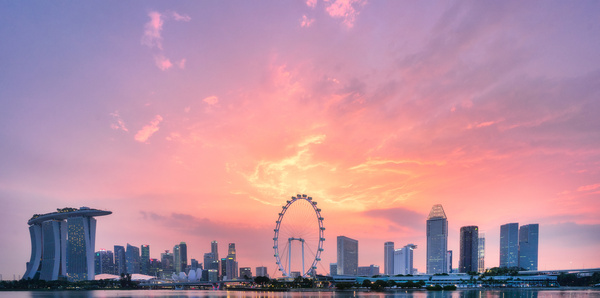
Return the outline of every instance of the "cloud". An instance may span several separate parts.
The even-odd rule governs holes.
[[[177,64],[177,65],[180,69],[184,69],[185,67],[186,61],[185,57],[184,59],[181,59]]]
[[[307,0],[306,3],[306,4],[308,7],[315,8],[317,4],[317,0]]]
[[[113,123],[111,123],[111,128],[117,130],[122,130],[126,132],[128,132],[128,130],[126,127],[124,122],[121,118],[118,111],[113,112],[115,113],[110,113],[110,114],[113,118]]]
[[[374,218],[383,218],[399,226],[404,227],[410,228],[415,230],[422,229],[424,223],[426,219],[426,214],[419,213],[405,208],[397,207],[399,208],[381,209],[377,209],[369,210],[362,212],[363,215]]]
[[[139,130],[135,136],[135,140],[142,143],[147,141],[153,134],[159,130],[158,126],[163,119],[160,115],[156,115],[149,125],[144,126],[141,130]]]
[[[327,13],[332,17],[337,18],[342,18],[345,25],[350,28],[353,27],[355,20],[359,13],[358,8],[366,4],[366,0],[334,0],[326,9]]]
[[[181,21],[188,22],[192,19],[187,15],[181,15],[176,12],[173,12],[172,15],[176,21]]]
[[[143,44],[151,48],[155,46],[161,50],[163,49],[162,44],[162,39],[161,32],[163,27],[164,21],[162,18],[162,14],[158,12],[153,11],[148,14],[149,18],[150,16],[150,21],[145,24],[145,29],[144,34],[142,38],[142,44]]]
[[[167,70],[173,66],[172,62],[167,58],[162,55],[155,55],[155,62],[157,67],[163,71]]]
[[[583,191],[587,191],[594,190],[598,188],[600,188],[600,182],[599,184],[595,184],[583,186],[580,187],[576,190],[581,192]]]
[[[218,97],[216,96],[210,96],[203,99],[203,101],[209,105],[212,106],[216,105],[219,101]]]
[[[309,18],[305,15],[303,15],[301,23],[301,27],[310,27],[315,20],[313,19],[307,19]]]
[[[181,15],[176,12],[168,13],[169,12],[163,13],[153,11],[147,14],[151,19],[145,24],[145,28],[141,43],[151,48],[157,47],[158,51],[154,56],[156,66],[161,70],[165,71],[173,66],[173,64],[169,58],[165,57],[164,53],[162,31],[165,20],[172,19],[176,21],[182,21],[187,22],[192,19],[186,15]],[[186,59],[184,58],[174,63],[181,69],[185,68]]]

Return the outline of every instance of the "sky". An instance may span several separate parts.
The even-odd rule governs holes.
[[[24,274],[31,248],[27,222],[33,214],[53,212],[56,208],[85,206],[114,212],[97,220],[96,250],[129,243],[136,246],[148,243],[153,259],[183,240],[188,244],[188,257],[201,260],[214,239],[219,242],[219,253],[225,256],[228,242],[236,244],[239,267],[267,266],[270,276],[277,276],[272,239],[278,214],[292,195],[306,194],[318,202],[326,229],[320,272],[325,274],[336,260],[336,236],[343,235],[359,241],[359,266],[383,265],[384,242],[393,241],[397,248],[414,243],[414,267],[425,272],[426,241],[425,220],[433,204],[442,204],[449,221],[449,247],[458,255],[460,226],[477,225],[486,237],[486,267],[499,266],[499,225],[540,223],[539,269],[599,268],[600,264],[600,55],[600,1],[407,1],[325,0],[224,1],[0,1],[0,226],[0,273],[5,280]]]

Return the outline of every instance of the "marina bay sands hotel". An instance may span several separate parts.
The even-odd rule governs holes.
[[[94,267],[95,236],[96,226],[95,216],[110,215],[113,212],[94,209],[86,207],[80,208],[67,208],[59,209],[55,212],[44,214],[36,214],[28,221],[32,247],[30,260],[27,264],[27,270],[22,278],[38,278],[42,280],[56,280],[60,278],[65,278],[70,281],[93,280],[95,276]]]

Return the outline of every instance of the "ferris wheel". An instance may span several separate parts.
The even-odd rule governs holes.
[[[298,194],[296,197],[292,197],[283,207],[276,222],[276,226],[274,230],[274,254],[279,270],[283,276],[291,277],[293,272],[297,272],[300,276],[305,277],[315,273],[323,247],[324,235],[323,218],[320,213],[321,209],[317,208],[317,202],[310,197]]]

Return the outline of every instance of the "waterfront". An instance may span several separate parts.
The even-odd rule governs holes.
[[[436,298],[457,298],[464,297],[468,298],[485,297],[495,298],[516,297],[600,297],[600,289],[580,288],[564,288],[560,289],[499,289],[442,291],[438,292],[418,290],[407,291],[381,292],[342,291],[322,292],[263,292],[229,291],[185,290],[107,290],[85,291],[10,291],[0,292],[0,297],[23,298],[96,298],[137,297],[169,298],[200,297],[229,298],[240,297],[251,297],[260,298],[265,297],[282,298],[317,297],[321,298],[334,297],[371,297]]]

